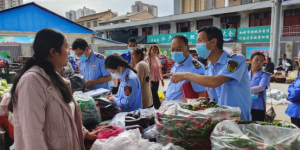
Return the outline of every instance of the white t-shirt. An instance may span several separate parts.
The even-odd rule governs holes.
[[[72,114],[73,119],[74,118],[75,112],[75,105],[73,101],[69,103],[69,106],[71,107],[72,113],[71,111]]]

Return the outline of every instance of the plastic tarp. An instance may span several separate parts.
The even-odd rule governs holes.
[[[215,150],[225,150],[223,149],[232,150],[240,149],[257,150],[299,150],[300,146],[300,130],[297,128],[294,129],[282,127],[267,125],[253,124],[255,123],[247,124],[238,124],[237,123],[226,120],[218,124],[213,131],[211,135],[212,149]],[[282,125],[292,125],[289,123],[283,122]]]

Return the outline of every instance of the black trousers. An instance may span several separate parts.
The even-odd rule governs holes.
[[[151,81],[152,85],[151,90],[152,91],[153,103],[155,109],[159,109],[160,105],[161,105],[158,94],[158,92],[157,94],[159,86],[159,82],[160,81],[156,82]]]
[[[300,128],[300,118],[295,118],[291,117],[291,122],[296,125],[296,126]]]
[[[253,109],[251,109],[252,121],[264,121],[265,119],[265,110]]]

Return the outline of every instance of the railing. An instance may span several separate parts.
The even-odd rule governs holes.
[[[282,35],[283,37],[296,36],[300,36],[300,25],[296,25],[292,26],[284,26],[282,31]]]

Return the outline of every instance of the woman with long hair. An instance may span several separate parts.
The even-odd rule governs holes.
[[[33,45],[34,55],[28,60],[26,62],[25,66],[20,70],[15,78],[11,92],[11,101],[9,104],[9,109],[14,115],[14,125],[15,149],[30,150],[64,149],[79,150],[85,150],[84,143],[84,138],[91,140],[95,140],[99,131],[104,130],[102,129],[92,132],[88,132],[82,125],[80,108],[78,104],[74,99],[71,93],[71,89],[70,83],[63,79],[57,72],[60,69],[67,65],[68,61],[68,55],[67,51],[68,47],[67,40],[61,32],[50,28],[46,28],[39,31],[36,35]]]
[[[145,59],[148,63],[150,67],[151,87],[152,94],[154,106],[156,110],[157,109],[159,108],[161,104],[158,96],[159,82],[161,81],[163,87],[164,85],[164,83],[162,75],[162,65],[159,59],[157,56],[162,54],[160,51],[158,46],[156,45],[150,45],[149,49],[148,47],[147,55],[145,58]]]
[[[142,91],[140,83],[138,78],[136,74],[138,72],[132,68],[131,67],[121,56],[117,55],[111,55],[106,58],[105,63],[105,68],[110,72],[111,72],[112,77],[118,79],[118,77],[121,81],[121,82],[119,86],[119,91],[117,95],[117,96],[107,93],[107,99],[113,102],[122,109],[123,112],[128,112],[137,110],[141,108],[142,108]]]
[[[251,89],[252,106],[251,109],[252,120],[255,121],[263,121],[265,120],[266,102],[266,89],[268,89],[270,82],[270,75],[262,70],[262,67],[264,63],[265,58],[264,54],[259,52],[256,52],[251,55],[250,64],[251,62],[251,70],[248,72]]]
[[[153,101],[151,89],[150,78],[150,72],[149,65],[144,59],[144,54],[142,48],[136,47],[134,47],[131,52],[131,61],[135,64],[135,68],[137,71],[138,72],[137,75],[139,79],[141,85],[142,93],[142,104],[143,108],[149,108],[153,106]]]

